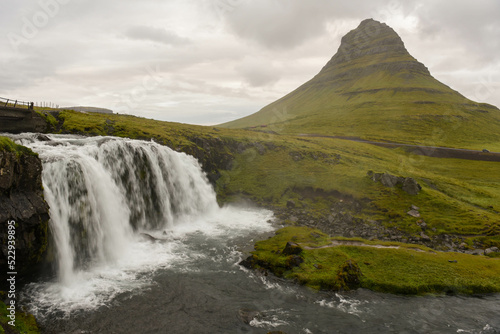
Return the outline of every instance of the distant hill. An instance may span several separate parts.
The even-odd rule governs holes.
[[[490,143],[500,143],[500,110],[492,105],[474,102],[432,77],[428,69],[409,54],[397,33],[387,25],[368,18],[343,37],[338,51],[316,76],[292,92],[251,115],[219,126],[221,127],[240,128],[264,127],[275,132],[293,134],[309,133],[327,135],[360,137],[366,139],[394,141],[441,146],[481,147]]]
[[[69,107],[64,109],[66,109],[73,110],[81,112],[93,112],[107,114],[112,114],[113,112],[112,110],[104,108],[92,107],[81,106],[78,106],[74,107]]]

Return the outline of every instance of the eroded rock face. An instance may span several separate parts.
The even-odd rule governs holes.
[[[0,149],[0,242],[1,246],[0,257],[0,264],[1,268],[7,268],[8,250],[8,221],[15,221],[15,271],[21,276],[31,274],[43,260],[47,247],[49,212],[49,208],[43,197],[43,191],[41,178],[42,166],[39,156],[5,151]],[[0,279],[5,282],[6,271],[2,271]]]

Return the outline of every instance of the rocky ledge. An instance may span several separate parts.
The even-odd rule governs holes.
[[[8,261],[8,224],[13,221],[15,228],[15,270],[21,279],[27,275],[32,274],[43,260],[47,246],[48,225],[49,217],[49,208],[44,199],[41,177],[42,167],[39,157],[29,149],[15,144],[8,139],[1,137],[0,148],[0,240],[1,245],[0,258],[0,267],[7,268]],[[6,282],[6,270],[0,274],[2,282]]]

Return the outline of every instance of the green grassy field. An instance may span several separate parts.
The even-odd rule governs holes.
[[[268,269],[276,274],[316,289],[348,290],[353,288],[362,287],[376,291],[403,294],[453,293],[468,294],[500,292],[500,259],[453,253],[438,252],[425,247],[392,242],[369,242],[361,239],[331,238],[317,230],[304,227],[286,227],[277,231],[273,238],[257,242],[253,256],[256,266]],[[298,265],[291,265],[294,255],[283,254],[287,242],[297,243],[303,250],[298,256],[304,261]],[[333,246],[331,241],[335,241],[341,245]],[[356,241],[355,245],[348,244]]]

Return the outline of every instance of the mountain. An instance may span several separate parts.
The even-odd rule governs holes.
[[[72,107],[63,108],[66,109],[73,110],[81,112],[91,112],[108,114],[112,114],[113,112],[113,111],[109,109],[96,107],[80,106],[76,106]]]
[[[432,145],[475,147],[500,142],[500,110],[492,105],[474,102],[432,77],[428,69],[409,54],[397,33],[387,25],[371,19],[361,21],[359,26],[345,35],[337,52],[316,76],[295,90],[252,115],[220,125],[229,128],[245,128],[262,127],[279,133],[294,134],[313,134],[360,137],[366,139],[385,140]]]

